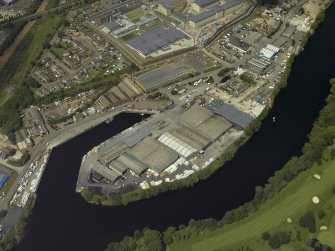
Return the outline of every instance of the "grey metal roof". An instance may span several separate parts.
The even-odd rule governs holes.
[[[122,141],[122,142],[129,146],[127,147],[131,147],[135,145],[141,141],[143,139],[151,134],[151,132],[149,128],[145,127],[143,127]]]
[[[227,10],[245,1],[246,0],[232,0],[222,5],[215,7],[216,11],[219,12]]]
[[[135,157],[132,155],[128,153],[125,153],[123,154],[116,159],[124,165],[130,168],[130,170],[131,170],[138,175],[142,174],[148,167],[146,164],[140,161]]]
[[[167,84],[192,72],[191,71],[188,67],[177,63],[173,63],[168,65],[167,65],[148,72],[143,74],[136,78],[146,89],[147,90],[157,89],[159,87]]]
[[[216,11],[212,9],[213,10],[209,10],[205,12],[204,12],[192,17],[191,20],[192,22],[197,23],[212,16],[216,14]]]
[[[120,175],[121,175],[125,174],[123,173],[129,168],[126,166],[118,160],[117,159],[113,161],[109,164],[109,168],[113,170]]]
[[[220,6],[217,6],[207,11],[193,17],[191,19],[192,22],[196,23],[208,18],[215,15],[215,14],[229,9],[241,3],[246,0],[232,0]]]
[[[92,168],[93,171],[104,177],[113,182],[119,177],[121,176],[116,172],[115,171],[110,169],[105,166],[104,166],[97,162],[97,164],[96,162]]]
[[[244,129],[252,122],[253,118],[248,114],[240,111],[233,106],[225,103],[223,101],[219,100],[213,100],[209,105],[209,109],[216,114],[221,116],[225,118],[235,125],[240,127]]]
[[[205,7],[219,1],[215,0],[196,0],[195,3],[196,4],[201,7]]]
[[[246,43],[234,36],[230,36],[229,39],[229,44],[230,44],[244,51],[248,51],[251,47],[252,46],[247,43]]]
[[[169,28],[165,29],[164,27],[159,27],[157,28],[149,31],[135,38],[131,39],[127,42],[130,46],[141,52],[143,55],[147,55],[158,50],[168,46],[173,43],[184,38],[187,38],[187,35],[181,31],[175,28]]]
[[[120,22],[116,21],[112,21],[110,22],[106,22],[103,26],[107,28],[111,31],[117,30],[119,28],[123,26]]]
[[[296,26],[292,25],[290,25],[290,26],[286,28],[286,29],[283,33],[282,35],[286,37],[291,37],[295,31],[296,30]]]

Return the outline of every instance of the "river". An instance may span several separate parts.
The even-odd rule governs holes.
[[[111,124],[103,124],[54,149],[51,156],[37,193],[37,197],[30,223],[27,227],[26,234],[22,241],[15,250],[24,251],[103,251],[109,241],[117,241],[126,235],[132,234],[135,229],[142,229],[146,227],[162,230],[172,225],[186,224],[191,218],[195,219],[213,217],[221,218],[227,210],[234,208],[252,199],[254,194],[254,188],[258,185],[262,185],[294,155],[299,155],[309,132],[329,92],[329,79],[334,76],[335,70],[335,3],[327,11],[325,22],[321,25],[304,50],[296,59],[287,86],[278,96],[273,107],[258,132],[237,152],[236,157],[208,179],[199,183],[192,187],[164,193],[153,198],[133,203],[125,207],[105,207],[88,204],[74,191],[78,172],[82,156],[94,146],[137,122],[141,119],[139,115],[133,114],[120,114]],[[276,123],[271,119],[276,115]]]

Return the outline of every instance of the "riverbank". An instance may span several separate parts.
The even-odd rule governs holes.
[[[226,224],[222,221],[223,226],[214,231],[209,231],[196,240],[192,237],[185,242],[178,241],[171,245],[168,250],[172,251],[176,250],[180,251],[187,250],[203,250],[204,245],[212,249],[228,247],[231,248],[240,248],[246,245],[255,250],[265,250],[269,244],[272,248],[277,248],[283,244],[287,244],[290,242],[289,250],[297,250],[304,247],[305,241],[313,239],[317,239],[323,244],[333,248],[335,247],[335,234],[334,230],[335,216],[332,209],[335,203],[334,197],[335,187],[332,178],[335,173],[334,165],[335,161],[335,146],[333,142],[335,135],[331,132],[331,128],[335,125],[335,121],[332,115],[335,107],[335,78],[331,82],[331,93],[327,99],[327,104],[320,113],[320,116],[313,128],[311,133],[309,142],[305,144],[304,150],[304,154],[298,158],[292,158],[285,166],[281,174],[275,176],[283,176],[283,172],[289,173],[293,176],[288,183],[284,185],[280,185],[283,189],[277,194],[267,200],[266,186],[262,189],[256,189],[256,193],[254,203],[261,201],[260,208],[241,221],[231,224]],[[287,232],[291,232],[291,237],[289,242],[276,245],[273,244],[270,237],[278,231]],[[316,217],[308,225],[310,230],[304,229],[306,227],[302,219],[307,212],[311,212]]]
[[[244,134],[230,146],[225,151],[220,157],[216,159],[207,167],[198,171],[183,179],[170,182],[164,182],[157,186],[151,187],[145,190],[138,187],[132,191],[123,194],[110,196],[94,194],[87,189],[80,190],[82,197],[88,202],[94,204],[101,204],[107,206],[129,205],[129,203],[153,197],[165,192],[192,186],[198,182],[206,179],[214,173],[234,157],[236,153],[260,128],[263,120],[267,117],[270,110],[275,100],[281,89],[285,88],[287,86],[287,82],[291,72],[295,57],[299,55],[299,53],[295,53],[286,61],[286,67],[278,84],[276,84],[273,91],[270,99],[261,113],[244,131]],[[300,47],[304,48],[310,38],[316,30],[319,24],[323,22],[324,18],[324,10],[323,10],[317,17],[310,30],[301,42]],[[328,8],[331,2],[329,0],[329,5],[325,6]],[[299,50],[300,53],[303,50]]]
[[[303,154],[299,157],[293,157],[275,176],[271,177],[265,187],[257,187],[255,196],[253,201],[249,202],[238,208],[227,212],[221,220],[209,219],[196,221],[190,220],[189,225],[178,229],[172,227],[168,228],[164,233],[154,232],[150,234],[156,238],[151,239],[161,246],[166,245],[168,251],[180,251],[217,250],[224,248],[231,248],[257,250],[269,250],[269,244],[273,248],[278,248],[283,244],[291,244],[284,246],[288,250],[297,250],[304,247],[305,243],[313,245],[319,240],[323,244],[335,248],[335,230],[331,223],[335,221],[332,208],[335,202],[334,197],[335,188],[332,178],[334,176],[335,150],[334,140],[335,134],[331,131],[335,124],[333,113],[335,109],[335,78],[331,82],[331,92],[327,99],[327,104],[323,109],[309,136],[309,141],[304,145]],[[107,250],[118,250],[126,245],[131,245],[135,247],[140,243],[145,232],[154,230],[146,230],[137,237],[127,237],[120,243],[112,243]],[[312,223],[304,223],[305,214],[313,215]],[[285,242],[275,241],[278,235],[289,236]],[[315,220],[314,214],[319,216],[318,220]],[[157,248],[152,250],[161,250]]]

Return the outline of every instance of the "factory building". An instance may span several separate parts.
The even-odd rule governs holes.
[[[158,4],[158,6],[157,11],[166,16],[170,15],[172,10],[173,10],[173,5],[177,3],[180,0],[164,0],[162,3]]]
[[[230,36],[229,38],[228,45],[229,45],[233,48],[241,53],[245,53],[249,51],[252,47],[252,46],[244,42],[240,39],[234,36]]]
[[[98,162],[94,164],[92,168],[92,171],[112,182],[115,182],[120,176],[121,175],[111,169],[107,168]]]
[[[157,51],[162,50],[166,51],[170,49],[170,45],[178,41],[185,39],[190,39],[185,33],[178,29],[174,28],[165,28],[161,26],[161,27],[156,28],[146,32],[143,34],[127,41],[127,44],[133,49],[138,52],[141,56],[145,57]]]
[[[219,4],[218,0],[195,0],[191,5],[192,10],[193,10],[199,13],[203,11],[204,9],[213,7],[218,5]]]
[[[289,38],[291,38],[295,32],[296,30],[296,26],[292,25],[290,25],[290,26],[286,28],[282,35],[283,36]]]
[[[9,175],[6,174],[1,172],[0,175],[0,189],[6,184],[9,178]]]
[[[244,0],[232,0],[222,5],[216,6],[206,11],[192,17],[188,23],[193,28],[197,28],[203,25],[208,23],[219,19],[224,17],[224,15],[228,15],[232,13],[246,4]]]
[[[173,135],[169,133],[163,133],[158,139],[158,141],[177,152],[180,156],[184,157],[185,159],[190,157],[194,155],[194,154],[198,152],[197,150],[186,143],[182,141]]]
[[[270,60],[274,59],[275,56],[279,53],[280,49],[280,48],[277,47],[270,44],[269,43],[266,47],[261,49],[261,50],[258,54],[261,58],[265,59],[270,61]]]
[[[240,111],[233,106],[225,103],[223,101],[219,100],[212,100],[209,105],[209,109],[216,114],[219,115],[223,117],[229,121],[235,126],[241,129],[243,129],[247,128],[250,123],[252,122],[253,118],[248,114]]]
[[[184,65],[177,63],[171,63],[173,64],[166,65],[149,72],[145,73],[134,79],[134,81],[143,91],[148,92],[155,90],[159,88],[167,85],[179,79],[181,79],[187,76],[192,73],[192,70],[188,67]]]
[[[247,62],[246,66],[251,70],[254,72],[261,74],[262,73],[271,65],[271,62],[262,58],[256,57],[254,57],[247,61]]]
[[[169,166],[175,162],[179,157],[177,153],[171,149],[160,142],[150,137],[147,137],[127,152],[150,168],[152,170],[159,174]]]
[[[108,34],[109,33],[115,36],[115,37],[119,37],[128,33],[134,30],[137,26],[132,22],[128,20],[124,19],[121,19],[117,20],[105,23],[101,29],[104,32]]]

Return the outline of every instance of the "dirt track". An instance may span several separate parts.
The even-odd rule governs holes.
[[[13,54],[17,48],[24,38],[26,34],[30,31],[32,27],[35,23],[36,22],[34,19],[33,21],[29,21],[23,28],[17,36],[12,44],[6,49],[4,53],[0,58],[0,72],[4,66],[9,59]],[[50,0],[44,0],[39,7],[36,12],[39,12],[44,11],[49,1]]]

